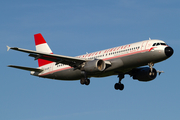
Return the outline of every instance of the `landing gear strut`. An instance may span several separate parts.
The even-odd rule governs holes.
[[[149,75],[152,75],[153,73],[153,69],[154,63],[150,62],[152,63],[148,63],[149,69],[150,67],[150,71]]]
[[[81,78],[80,82],[82,85],[86,84],[84,85],[89,85],[90,83],[90,79],[87,78],[87,75],[85,71],[82,71],[82,73],[84,76],[85,77]]]
[[[119,82],[114,85],[114,88],[117,90],[123,90],[124,88],[124,84],[121,83],[121,81],[124,77],[124,74],[120,74],[118,76],[119,78]]]

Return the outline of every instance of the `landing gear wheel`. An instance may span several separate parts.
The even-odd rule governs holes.
[[[85,85],[89,85],[90,83],[90,79],[86,79],[85,84]]]
[[[124,88],[124,84],[120,84],[119,90],[123,90]]]
[[[90,83],[90,79],[88,79],[87,74],[85,71],[81,71],[81,72],[84,77],[81,78],[80,82],[82,85],[86,84],[84,85],[89,85]]]
[[[119,83],[116,83],[114,86],[114,87],[117,91],[119,88]]]
[[[121,80],[124,78],[124,74],[119,74],[118,76],[119,78],[119,82],[114,85],[114,88],[117,90],[123,90],[124,88],[124,86],[121,82]]]
[[[120,83],[116,83],[114,86],[115,89],[118,90],[123,90],[124,89],[124,85]]]
[[[90,79],[88,79],[82,78],[80,81],[80,82],[82,85],[86,84],[84,85],[89,85],[90,83]]]
[[[85,79],[83,77],[80,81],[80,82],[83,86],[85,83]]]

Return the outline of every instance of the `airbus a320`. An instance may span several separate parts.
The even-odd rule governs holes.
[[[150,81],[155,79],[158,73],[160,74],[164,71],[157,71],[154,67],[153,69],[154,64],[165,60],[172,56],[174,51],[171,47],[167,45],[164,41],[156,39],[151,39],[134,43],[116,47],[91,53],[86,53],[86,54],[74,57],[66,56],[62,55],[54,54],[53,53],[43,37],[40,33],[34,35],[36,51],[15,47],[11,47],[7,46],[8,51],[10,49],[22,52],[28,53],[30,57],[34,57],[35,60],[38,60],[39,67],[35,68],[12,65],[7,66],[11,67],[29,71],[31,71],[30,74],[38,77],[54,79],[59,80],[65,80],[69,81],[76,80],[80,80],[81,85],[90,85],[90,77],[103,77],[115,75],[119,76],[119,81],[113,86],[117,90],[123,90],[124,86],[121,82],[125,74],[129,74],[133,79],[145,82]]]

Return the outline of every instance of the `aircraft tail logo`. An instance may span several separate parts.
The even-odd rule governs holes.
[[[36,51],[49,53],[52,54],[53,54],[53,53],[50,48],[48,44],[46,42],[41,33],[37,33],[39,34],[35,34],[34,37],[36,49]],[[38,59],[38,63],[39,67],[40,67],[47,64],[52,63],[52,61],[50,61],[42,59]]]

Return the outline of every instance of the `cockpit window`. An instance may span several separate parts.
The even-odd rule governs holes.
[[[160,43],[156,43],[158,44],[156,46],[160,45]]]
[[[156,46],[156,43],[154,43],[153,46]]]
[[[161,43],[161,45],[166,45],[166,43]]]
[[[168,45],[165,43],[155,43],[151,46],[155,46],[164,45]]]

